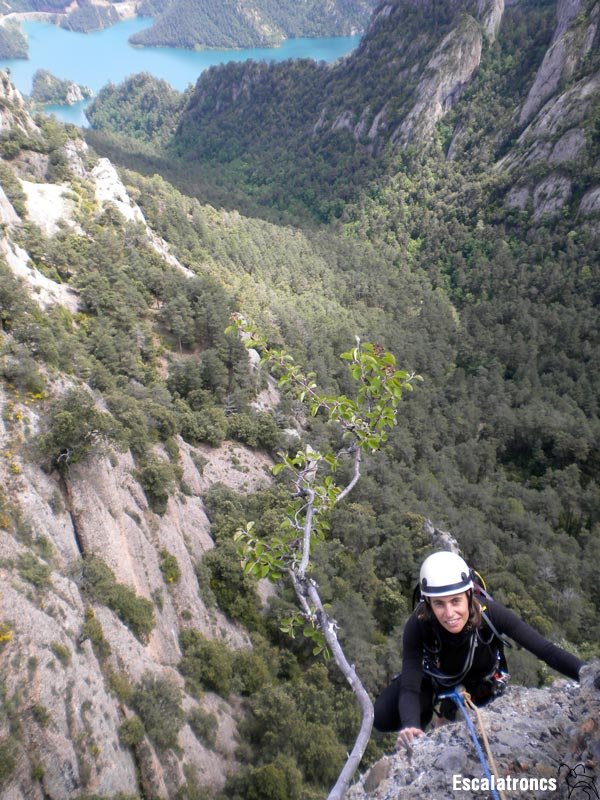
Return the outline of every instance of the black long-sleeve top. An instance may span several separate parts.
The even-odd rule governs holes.
[[[472,632],[464,630],[456,635],[447,631],[435,620],[425,623],[417,620],[416,610],[409,618],[404,629],[402,679],[399,703],[400,716],[402,727],[420,727],[420,703],[421,683],[424,676],[422,667],[427,625],[432,627],[433,635],[437,634],[441,648],[438,655],[440,669],[445,673],[453,675],[461,672],[465,665]],[[579,671],[584,662],[575,656],[551,643],[509,609],[494,601],[487,601],[486,614],[498,632],[509,637],[557,671],[570,678],[578,681]],[[468,690],[489,674],[495,663],[498,643],[495,638],[491,645],[478,643],[472,666],[462,682]]]

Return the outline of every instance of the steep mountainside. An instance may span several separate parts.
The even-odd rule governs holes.
[[[236,296],[250,312],[271,311],[273,331],[302,345],[304,321],[296,305],[313,303],[312,321],[331,341],[309,346],[325,374],[365,316],[362,303],[348,309],[336,289],[335,261],[353,250],[286,229],[190,202],[157,177],[150,181],[129,173],[126,187],[110,162],[90,152],[74,131],[42,117],[32,120],[6,76],[2,78],[0,324],[1,481],[0,503],[2,598],[0,617],[0,795],[4,798],[159,797],[213,797],[225,786],[226,798],[259,797],[272,777],[289,785],[289,798],[320,796],[336,774],[355,729],[356,712],[350,695],[301,644],[291,652],[282,644],[279,619],[290,609],[286,599],[264,608],[273,591],[242,574],[230,537],[248,514],[257,517],[261,526],[274,527],[286,494],[270,483],[271,454],[299,424],[289,402],[273,414],[280,396],[250,371],[245,349],[224,331]],[[356,267],[366,273],[374,254],[369,247],[355,249]],[[288,737],[276,732],[283,703]],[[316,286],[323,290],[321,303],[313,304]],[[287,275],[297,273],[291,296]],[[315,740],[321,765],[314,766]]]
[[[9,20],[0,25],[0,58],[4,59],[11,58],[26,58],[28,51],[27,41],[22,33],[18,24]]]
[[[255,197],[260,203],[285,209],[307,207],[321,219],[340,215],[344,205],[386,170],[394,169],[396,154],[405,147],[437,139],[452,158],[460,144],[479,152],[485,138],[486,163],[497,160],[499,170],[509,169],[510,205],[522,209],[531,201],[539,217],[554,201],[557,211],[577,194],[566,174],[584,152],[585,173],[578,182],[592,189],[598,95],[599,5],[584,0],[503,5],[499,2],[414,2],[391,0],[379,6],[357,51],[337,65],[320,67],[308,61],[289,64],[231,64],[204,72],[181,112],[175,137],[162,139],[170,154],[186,159],[199,176],[218,165],[221,179]],[[110,92],[102,94],[89,115],[94,126],[139,137],[137,120],[145,113],[134,105],[114,123],[111,111],[119,99]],[[541,161],[557,165],[537,186],[524,189],[523,165],[539,173]]]
[[[157,15],[152,27],[133,35],[131,42],[140,45],[165,45],[191,48],[198,47],[247,47],[276,46],[288,37],[348,35],[364,29],[377,0],[331,0],[325,3],[315,0],[299,3],[287,1],[259,0],[168,0],[168,2],[146,4],[148,11]]]
[[[265,533],[277,531],[288,492],[265,472],[276,450],[300,436],[339,448],[339,434],[252,371],[240,342],[223,331],[233,309],[255,318],[273,342],[283,343],[333,391],[353,391],[337,356],[360,337],[392,349],[400,363],[425,378],[406,403],[386,449],[370,458],[349,501],[333,511],[329,536],[315,551],[315,576],[351,660],[373,696],[400,667],[401,636],[420,560],[432,547],[425,518],[452,530],[468,560],[483,572],[493,593],[551,639],[587,658],[599,655],[600,461],[600,326],[598,72],[598,1],[496,2],[391,0],[380,5],[357,53],[332,68],[311,63],[230,65],[203,75],[191,96],[183,98],[143,75],[124,87],[108,87],[94,113],[113,138],[94,132],[94,146],[153,176],[122,170],[84,145],[76,131],[40,117],[33,121],[6,78],[2,83],[0,162],[3,264],[0,268],[1,375],[3,422],[0,570],[11,613],[0,610],[0,657],[5,688],[0,694],[0,784],[10,797],[171,796],[316,800],[332,785],[357,728],[354,699],[329,664],[314,661],[306,641],[284,639],[280,630],[293,605],[284,586],[274,593],[241,573],[232,535],[249,518]],[[504,701],[524,714],[563,705],[566,714],[541,751],[530,742],[524,750],[545,764],[561,747],[592,700],[588,683],[581,695],[570,687],[537,697],[514,692]],[[509,661],[514,682],[538,687],[552,682],[548,670],[524,651],[514,650]],[[597,757],[596,728],[585,723],[593,748],[564,746],[567,755]],[[519,746],[520,715],[504,744],[509,758]],[[373,736],[364,769],[391,744]],[[427,753],[456,734],[449,728],[422,744]],[[404,791],[401,783],[381,783],[381,792]],[[119,765],[120,787],[107,766],[109,758]],[[224,208],[206,205],[216,195]]]
[[[138,3],[127,0],[76,0],[72,2],[65,0],[7,0],[1,10],[2,15],[10,15],[14,19],[23,14],[31,14],[35,17],[46,19],[68,29],[83,32],[91,32],[108,27],[121,19],[135,16]]]

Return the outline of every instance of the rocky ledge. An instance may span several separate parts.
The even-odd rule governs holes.
[[[498,770],[498,788],[503,790],[505,799],[554,798],[558,800],[591,800],[600,796],[600,661],[596,660],[582,670],[580,684],[560,679],[545,689],[509,688],[505,695],[480,712]],[[439,800],[481,800],[493,796],[482,781],[483,771],[462,716],[460,721],[437,728],[414,743],[412,750],[397,752],[382,759],[373,766],[348,793],[347,800],[419,800],[424,797]]]
[[[37,70],[34,75],[32,81],[32,86],[31,99],[38,103],[45,104],[64,104],[73,105],[91,97],[93,92],[87,87],[78,85],[72,81],[60,79],[45,70]]]

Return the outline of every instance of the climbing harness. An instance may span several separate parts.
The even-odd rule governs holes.
[[[504,646],[512,647],[511,643],[499,633],[487,615],[483,612],[481,613],[490,631],[489,638],[484,637],[483,631],[479,628],[472,631],[465,660],[461,670],[454,674],[448,674],[441,670],[439,656],[443,647],[438,634],[434,630],[435,640],[428,643],[424,642],[422,667],[424,674],[431,678],[435,687],[445,691],[461,684],[473,666],[476,649],[480,644],[490,648],[493,653],[494,638],[497,643],[494,654],[494,662],[488,673],[481,679],[481,683],[489,686],[489,695],[494,698],[503,694],[511,677],[506,669],[506,661],[504,655]]]
[[[451,699],[461,711],[464,717],[485,775],[490,784],[490,790],[493,800],[505,800],[504,792],[493,787],[498,784],[499,780],[498,772],[479,710],[471,700],[470,695],[459,686],[451,690],[437,695],[437,699]],[[480,732],[495,779],[494,781],[474,726],[467,711],[466,706],[475,712]]]

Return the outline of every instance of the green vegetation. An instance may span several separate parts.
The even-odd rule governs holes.
[[[178,668],[186,678],[186,684],[190,692],[199,697],[204,689],[212,690],[224,697],[228,696],[232,688],[233,670],[233,655],[224,643],[204,637],[199,631],[192,629],[186,629],[180,633],[180,643],[183,656]]]
[[[16,766],[17,752],[16,742],[11,738],[0,740],[0,786],[11,776]]]
[[[167,551],[163,549],[160,554],[161,557],[160,568],[166,582],[169,584],[177,583],[181,576],[181,570],[175,556]]]
[[[99,557],[91,555],[84,559],[83,570],[84,588],[93,600],[109,607],[134,634],[143,642],[147,641],[155,622],[154,617],[153,604],[145,598],[139,597],[132,589],[125,585],[117,582],[113,572]],[[101,652],[106,650],[101,633],[95,626],[88,630],[88,634]],[[88,624],[95,618],[87,618]]]
[[[49,589],[52,584],[50,567],[41,561],[30,551],[18,557],[17,565],[20,577],[32,584],[39,589]]]
[[[47,727],[51,719],[50,713],[46,707],[39,703],[37,703],[32,706],[32,713],[35,720],[41,727]]]
[[[72,104],[82,99],[88,98],[92,96],[91,90],[87,87],[79,86],[70,81],[60,80],[48,71],[39,69],[33,74],[32,83],[31,99],[38,103],[45,104],[63,104],[67,103]]]
[[[65,645],[59,642],[52,642],[50,646],[51,651],[56,657],[63,665],[64,667],[68,667],[70,665],[72,658],[72,654],[70,649]]]
[[[369,16],[376,4],[373,0],[335,0],[331,3],[324,3],[314,0],[297,4],[289,0],[257,0],[251,9],[247,9],[231,0],[203,0],[199,3],[192,0],[170,0],[165,7],[149,0],[147,12],[158,14],[152,26],[133,35],[130,40],[135,45],[158,45],[189,48],[206,47],[228,48],[276,46],[286,37],[343,35],[365,27]]]
[[[156,78],[146,73],[140,73],[129,78],[117,86],[110,82],[102,88],[95,99],[86,110],[86,115],[93,126],[99,129],[115,129],[142,142],[157,143],[168,140],[174,133],[176,124],[187,96],[172,89],[166,81]]]
[[[0,58],[4,59],[21,58],[28,58],[28,46],[26,38],[23,34],[19,24],[11,20],[9,20],[0,25]]]
[[[124,744],[130,747],[136,747],[143,739],[145,735],[145,729],[143,724],[139,717],[133,716],[123,722],[119,728],[119,738]]]
[[[111,648],[109,643],[104,636],[101,624],[96,617],[91,607],[87,607],[85,613],[85,621],[82,629],[81,636],[82,640],[89,639],[98,658],[102,659],[107,657],[111,652]]]
[[[92,3],[88,0],[82,0],[75,8],[68,13],[66,17],[61,20],[61,26],[69,30],[86,33],[101,30],[119,21],[120,17],[117,11],[111,6],[100,6]]]
[[[181,692],[175,684],[165,679],[146,673],[136,688],[131,699],[132,705],[140,717],[147,735],[158,748],[162,750],[177,748],[177,741],[178,733],[185,722],[185,717],[181,705]]]
[[[71,464],[75,464],[94,453],[102,452],[103,446],[109,442],[116,440],[119,429],[111,415],[96,410],[92,396],[84,389],[72,389],[53,403],[50,409],[46,425],[46,432],[40,436],[38,443],[40,454],[49,460],[52,466],[65,473]]]
[[[216,742],[218,730],[218,719],[213,713],[204,713],[201,709],[196,708],[188,715],[188,723],[199,741],[208,749],[214,750]]]

